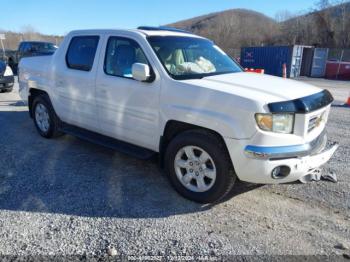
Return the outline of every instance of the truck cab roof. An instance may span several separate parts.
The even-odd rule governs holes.
[[[85,34],[98,34],[123,33],[139,35],[146,36],[179,36],[188,37],[203,38],[190,32],[188,32],[184,30],[168,27],[154,27],[142,26],[135,29],[99,29],[79,30],[75,30],[70,32],[70,34],[78,35]]]

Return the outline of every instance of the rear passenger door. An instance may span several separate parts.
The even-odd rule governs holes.
[[[65,122],[74,125],[94,131],[98,130],[97,111],[95,101],[95,81],[98,62],[98,49],[100,40],[100,36],[96,35],[88,35],[82,36],[73,36],[63,57],[59,57],[61,62],[56,70],[55,88],[58,99],[60,116]]]
[[[98,110],[98,114],[102,133],[109,136],[153,150],[157,150],[159,140],[158,131],[159,95],[160,79],[155,77],[152,82],[140,82],[132,78],[132,64],[137,63],[148,64],[154,73],[151,64],[139,42],[129,37],[107,35],[101,53],[101,64],[98,69],[96,83],[96,101]]]

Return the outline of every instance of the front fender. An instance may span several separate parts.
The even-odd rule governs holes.
[[[246,111],[245,116],[237,114],[237,117],[220,112],[216,112],[208,109],[202,108],[197,108],[181,105],[169,104],[162,106],[161,116],[161,120],[162,130],[164,130],[166,123],[170,120],[174,120],[194,125],[213,130],[220,134],[223,137],[237,139],[248,139],[252,137],[256,132],[255,126],[252,129],[250,121],[246,121],[242,120],[252,113],[247,112]],[[254,119],[252,114],[252,119]]]

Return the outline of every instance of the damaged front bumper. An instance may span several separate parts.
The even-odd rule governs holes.
[[[276,146],[272,147],[262,146],[255,146],[249,145],[245,147],[245,153],[248,158],[258,159],[263,160],[275,160],[291,158],[303,157],[311,155],[315,155],[324,149],[327,143],[327,136],[325,130],[315,139],[309,143],[304,144],[300,145],[284,146]]]
[[[234,162],[235,170],[238,176],[241,180],[254,183],[271,184],[286,183],[296,181],[311,173],[315,169],[325,164],[332,156],[338,148],[338,143],[331,143],[327,142],[327,136],[325,132],[323,132],[314,140],[306,144],[289,146],[279,146],[271,147],[246,145],[241,153],[237,150],[229,150],[232,160],[238,160]],[[229,145],[231,149],[230,142],[233,147],[239,143],[239,141],[227,140],[226,141]],[[281,175],[275,174],[281,171]]]

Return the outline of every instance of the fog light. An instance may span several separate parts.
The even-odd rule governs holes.
[[[275,168],[274,168],[271,173],[271,177],[274,179],[281,179],[287,177],[290,173],[291,170],[290,167],[286,166],[279,166]]]

